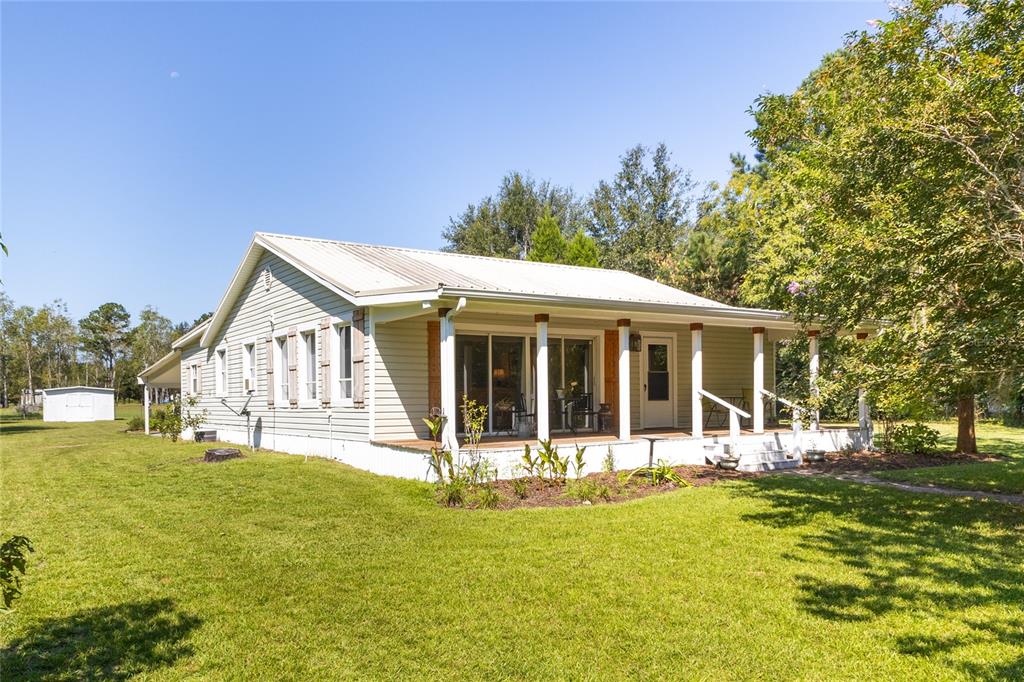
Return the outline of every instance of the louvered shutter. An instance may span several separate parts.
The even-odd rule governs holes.
[[[266,347],[266,374],[267,396],[267,403],[268,407],[273,407],[275,396],[274,373],[274,339],[269,334],[266,338],[265,349]]]
[[[198,395],[203,395],[203,379],[204,363],[197,363],[196,367],[197,377],[197,389],[196,391]]]
[[[331,386],[332,382],[331,377],[331,337],[333,332],[330,318],[328,317],[321,320],[320,331],[321,341],[320,345],[321,357],[320,355],[321,395],[321,401],[323,406],[330,406],[331,402]]]
[[[288,379],[289,403],[291,407],[298,407],[298,376],[297,345],[296,340],[297,331],[295,327],[291,327],[288,331],[287,342],[288,370]]]
[[[365,404],[365,389],[364,332],[365,317],[363,309],[353,310],[351,336],[353,374],[352,381],[352,392],[353,404],[359,408]]]

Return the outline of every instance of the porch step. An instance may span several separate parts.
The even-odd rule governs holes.
[[[783,450],[760,450],[755,452],[740,452],[738,470],[743,471],[772,471],[799,467],[802,459]],[[725,448],[718,452],[706,452],[706,458],[709,464],[715,465],[726,456]]]

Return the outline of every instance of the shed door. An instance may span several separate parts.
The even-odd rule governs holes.
[[[67,395],[66,412],[66,420],[70,422],[93,421],[94,397],[91,393],[72,393]]]

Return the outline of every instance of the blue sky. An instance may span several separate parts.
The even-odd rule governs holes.
[[[18,304],[40,305],[60,296],[77,319],[107,300],[122,302],[134,315],[148,303],[178,322],[215,307],[254,230],[262,230],[425,248],[438,248],[447,219],[496,188],[503,174],[514,168],[585,192],[615,172],[618,158],[632,144],[667,142],[676,161],[702,183],[727,177],[729,152],[749,150],[747,109],[760,93],[792,91],[825,53],[841,46],[843,35],[886,13],[883,3],[563,4],[15,3],[0,4],[0,228],[12,254],[3,261],[3,285]]]

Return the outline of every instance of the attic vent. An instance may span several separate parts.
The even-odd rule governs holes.
[[[262,273],[262,278],[263,284],[265,291],[269,291],[271,287],[272,281],[272,274],[270,269],[266,268]]]

